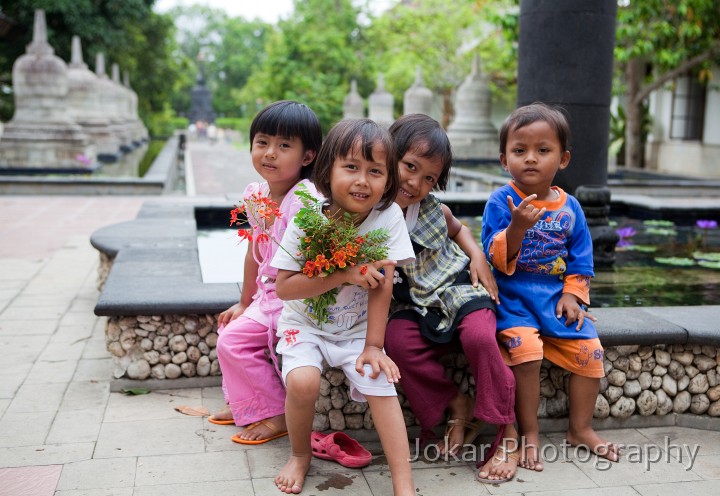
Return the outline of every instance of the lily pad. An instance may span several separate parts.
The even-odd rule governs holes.
[[[645,230],[647,234],[652,234],[662,236],[676,236],[677,232],[673,229],[669,228],[652,227]]]
[[[720,270],[720,261],[714,261],[700,260],[699,262],[698,260],[698,265],[703,267],[706,268]]]
[[[696,260],[700,260],[716,262],[720,262],[720,253],[716,252],[706,253],[707,252],[693,251],[693,256]]]
[[[695,261],[691,259],[687,258],[677,257],[657,257],[653,259],[657,262],[657,263],[676,266],[691,266],[695,265]]]
[[[674,222],[665,220],[644,220],[642,224],[646,226],[657,227],[672,227],[675,225]]]
[[[652,253],[657,251],[657,246],[649,245],[630,245],[626,247],[627,252],[628,251],[635,251],[645,253]]]

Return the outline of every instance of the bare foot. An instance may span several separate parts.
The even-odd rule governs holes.
[[[534,434],[523,435],[521,446],[522,450],[519,466],[528,469],[540,472],[544,470],[544,465],[540,455],[540,450],[539,433],[532,433]]]
[[[268,418],[263,422],[255,422],[237,434],[240,439],[251,441],[263,439],[267,439],[287,430],[285,418],[285,413],[277,416]]]
[[[601,438],[592,428],[583,431],[575,432],[568,430],[566,433],[566,438],[569,444],[573,446],[584,446],[597,455],[614,462],[618,462],[620,455],[620,448],[617,444],[609,442]]]
[[[449,418],[443,441],[437,445],[441,456],[445,456],[446,452],[454,456],[462,447],[464,443],[466,426],[472,421],[474,404],[470,397],[459,392],[450,402],[448,406],[449,412]]]
[[[495,452],[488,462],[479,470],[477,477],[480,482],[484,482],[501,483],[510,481],[515,475],[520,457],[516,439],[503,439],[503,442],[497,447]]]
[[[217,420],[233,420],[233,415],[229,405],[227,405],[224,407],[219,411],[211,415],[211,418]]]
[[[309,469],[312,457],[312,454],[299,456],[292,455],[286,464],[280,472],[275,478],[275,483],[279,490],[288,494],[296,494],[301,493],[305,477]]]

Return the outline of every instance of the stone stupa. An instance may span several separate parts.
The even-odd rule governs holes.
[[[422,69],[418,65],[416,72],[416,79],[412,86],[404,93],[403,109],[404,115],[415,113],[426,114],[424,115],[433,116],[434,99],[432,91],[424,85],[422,75]]]
[[[361,118],[365,117],[364,106],[364,101],[357,89],[357,82],[353,79],[351,82],[351,87],[350,91],[346,96],[343,103],[343,118]]]
[[[95,73],[98,79],[97,83],[102,110],[109,118],[112,131],[119,141],[120,145],[120,149],[122,153],[128,153],[132,148],[132,138],[126,126],[121,107],[123,104],[124,96],[119,95],[116,86],[109,78],[106,72],[105,63],[105,58],[103,52],[98,52],[96,56]]]
[[[129,73],[126,69],[123,73],[123,85],[128,92],[129,100],[130,118],[131,116],[132,132],[133,140],[142,143],[149,142],[149,136],[148,131],[138,116],[138,98],[137,94],[130,85]]]
[[[81,41],[78,36],[73,36],[71,50],[71,62],[68,67],[68,83],[69,87],[68,102],[68,109],[70,114],[88,136],[91,142],[95,145],[98,161],[109,163],[117,161],[120,156],[120,142],[118,138],[113,132],[108,114],[102,109],[101,92],[97,77],[84,62],[82,54]]]
[[[378,76],[378,82],[375,91],[369,96],[368,103],[368,117],[373,120],[382,127],[389,128],[394,121],[393,107],[394,101],[393,96],[384,89],[384,76],[381,72]]]
[[[489,86],[481,72],[479,58],[477,53],[474,58],[471,72],[458,89],[455,103],[456,115],[447,132],[453,148],[453,154],[456,158],[468,160],[485,159],[497,159],[499,152],[498,132],[491,121],[491,95]]]
[[[26,53],[17,59],[13,66],[13,88],[15,100],[15,112],[12,119],[6,124],[0,142],[0,169],[20,169],[31,172],[90,170],[96,166],[95,148],[90,143],[88,136],[73,119],[68,109],[68,68],[64,61],[55,55],[47,40],[47,30],[44,10],[38,9],[35,13],[33,39],[26,49]]]

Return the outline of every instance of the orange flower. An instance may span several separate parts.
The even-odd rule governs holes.
[[[252,233],[250,230],[246,229],[239,229],[238,231],[238,235],[241,239],[247,239],[248,241],[252,241],[253,237]]]

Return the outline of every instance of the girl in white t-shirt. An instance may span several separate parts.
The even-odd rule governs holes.
[[[336,124],[329,132],[317,157],[313,178],[318,191],[326,198],[321,212],[329,218],[341,218],[347,213],[352,215],[360,235],[381,227],[389,232],[387,259],[334,271],[325,277],[307,277],[300,268],[305,261],[298,248],[305,234],[294,222],[289,225],[271,265],[278,269],[276,285],[278,296],[285,301],[278,325],[278,351],[283,357],[282,373],[286,386],[286,419],[292,451],[289,460],[274,480],[277,486],[284,493],[300,493],[312,459],[311,433],[323,362],[342,369],[349,380],[351,398],[356,401],[368,401],[391,472],[395,495],[415,495],[409,459],[409,445],[402,413],[394,385],[400,378],[397,366],[383,351],[386,322],[392,293],[394,267],[414,261],[414,254],[401,210],[394,201],[397,192],[398,174],[392,139],[387,131],[369,119],[347,119]],[[321,326],[303,300],[323,294],[335,288],[339,289],[336,302],[328,307],[329,318]]]

